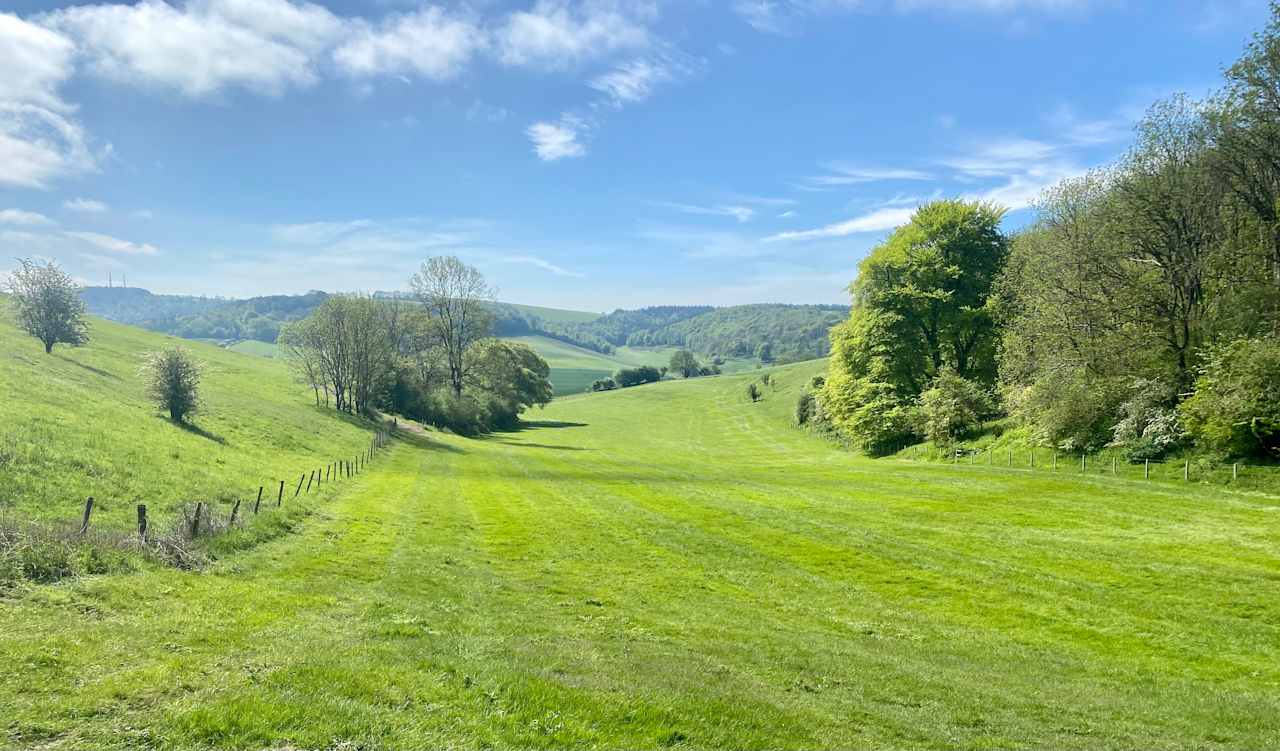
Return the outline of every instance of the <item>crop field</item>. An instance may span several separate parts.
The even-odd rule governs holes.
[[[789,425],[796,390],[823,367],[821,362],[778,368],[762,403],[745,399],[746,375],[671,382],[563,399],[529,415],[527,429],[481,439],[404,433],[389,454],[285,535],[192,572],[160,567],[25,587],[0,600],[0,745],[16,748],[847,748],[1266,748],[1280,744],[1280,506],[1275,498],[1206,487],[859,458]],[[66,440],[67,428],[48,425],[48,441]]]

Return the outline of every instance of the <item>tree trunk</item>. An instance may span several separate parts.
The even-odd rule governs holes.
[[[51,354],[52,349],[54,345],[54,341],[45,341],[44,344],[46,354]]]

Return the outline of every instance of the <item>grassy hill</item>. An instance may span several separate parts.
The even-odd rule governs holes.
[[[601,317],[599,313],[569,310],[511,303],[499,303],[499,305],[515,309],[527,315],[534,316],[544,321],[556,323],[588,323]]]
[[[644,365],[659,367],[666,366],[678,348],[669,346],[657,347],[618,347],[606,354],[547,337],[532,335],[503,338],[528,345],[547,361],[551,368],[550,379],[557,396],[582,393],[596,380],[609,377],[621,369]],[[758,362],[751,358],[727,359],[722,367],[725,372],[738,372],[754,368]]]
[[[1275,498],[1209,487],[858,457],[789,426],[798,387],[824,367],[820,361],[771,370],[776,382],[755,405],[743,393],[754,374],[664,383],[556,400],[521,431],[472,440],[432,434],[430,442],[405,441],[293,534],[224,560],[202,573],[156,568],[33,588],[0,603],[0,744],[54,748],[571,748],[1267,748],[1280,738],[1280,508]],[[80,421],[42,422],[45,443],[73,440]],[[73,363],[54,380],[91,381]]]
[[[97,319],[92,322],[89,345],[75,349],[59,346],[47,357],[39,343],[18,331],[0,298],[0,422],[0,513],[23,519],[69,520],[77,517],[87,496],[97,499],[94,527],[131,528],[137,503],[146,503],[159,524],[183,504],[200,500],[228,506],[235,498],[252,499],[260,485],[272,487],[283,478],[292,487],[301,472],[341,457],[351,457],[369,444],[370,427],[314,406],[310,392],[292,381],[277,361],[230,352],[210,344],[181,340]],[[195,420],[196,431],[173,425],[145,400],[138,372],[144,353],[176,344],[189,348],[207,367],[202,386],[205,409]]]

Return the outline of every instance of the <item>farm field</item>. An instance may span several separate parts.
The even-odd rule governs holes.
[[[472,441],[435,433],[403,436],[394,450],[288,535],[195,572],[156,568],[29,588],[0,601],[0,745],[16,748],[879,748],[1266,748],[1280,741],[1280,501],[1213,488],[860,458],[789,426],[796,393],[823,363],[771,369],[776,384],[754,405],[743,394],[754,374],[671,382],[557,400],[520,431]]]

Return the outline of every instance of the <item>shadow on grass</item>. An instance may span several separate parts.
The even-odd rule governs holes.
[[[563,421],[545,420],[541,421],[521,421],[515,426],[509,429],[499,432],[521,432],[526,430],[545,429],[557,429],[581,427],[585,427],[589,424],[584,423]]]
[[[508,446],[570,451],[593,451],[594,449],[584,447],[548,444],[526,442],[505,440],[498,440],[497,442]]]
[[[443,451],[452,453],[465,454],[465,450],[456,446],[432,440],[427,434],[400,428],[394,431],[394,437],[401,442],[429,451]]]
[[[81,368],[101,377],[108,378],[114,380],[120,380],[119,376],[107,371],[82,363],[62,355],[55,355],[58,359]]]
[[[193,424],[167,419],[168,422],[185,431],[212,441],[221,445],[228,445],[228,441],[223,437],[213,433]]]

